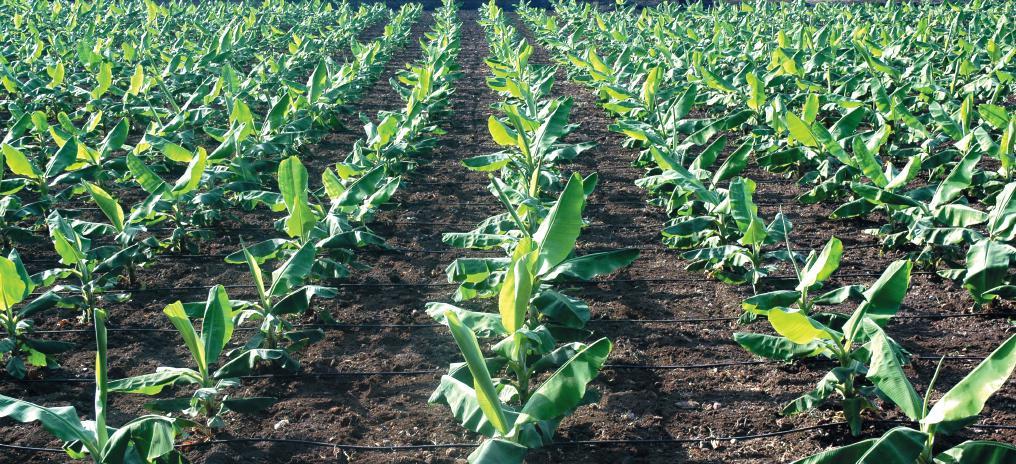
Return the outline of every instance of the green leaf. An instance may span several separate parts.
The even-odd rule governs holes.
[[[179,383],[196,383],[201,381],[201,375],[191,369],[161,367],[157,372],[111,381],[108,388],[110,392],[150,395],[157,395],[166,387],[175,385]]]
[[[731,213],[738,227],[742,234],[746,234],[749,230],[753,223],[758,224],[762,224],[757,214],[758,206],[753,203],[753,195],[756,189],[756,183],[750,179],[738,177],[731,181],[728,192]]]
[[[207,163],[207,153],[203,148],[199,147],[196,155],[190,161],[187,168],[182,176],[177,180],[172,189],[172,193],[177,196],[186,194],[196,189],[199,185]]]
[[[251,349],[236,355],[211,375],[215,379],[231,378],[244,375],[248,375],[254,371],[259,361],[269,361],[273,362],[280,368],[293,372],[299,370],[299,363],[290,356],[285,350],[279,349]]]
[[[737,89],[727,80],[716,75],[703,66],[697,66],[697,69],[700,73],[706,85],[716,90],[726,93],[737,93]]]
[[[518,247],[509,270],[505,278],[499,293],[498,306],[502,324],[509,334],[513,333],[522,328],[527,318],[528,310],[533,289],[533,276],[531,270],[531,264],[535,260],[536,252],[531,250],[531,242],[526,238]]]
[[[319,62],[310,78],[309,78],[306,86],[308,90],[307,98],[311,105],[315,104],[323,93],[328,83],[329,77],[329,73],[326,61],[322,58]]]
[[[147,192],[151,194],[157,194],[162,193],[168,188],[168,184],[156,174],[142,161],[132,153],[127,153],[126,158],[126,163],[130,171],[136,182]]]
[[[815,355],[821,348],[817,342],[811,342],[807,344],[797,344],[784,337],[761,334],[739,332],[733,334],[734,340],[746,350],[751,353],[764,358],[781,361],[785,361]]]
[[[467,457],[469,464],[522,464],[528,449],[524,446],[511,441],[500,439],[486,439]]]
[[[76,161],[79,149],[77,139],[72,137],[66,141],[63,145],[53,156],[48,163],[44,174],[45,178],[52,178],[63,172],[66,168],[70,166]]]
[[[858,166],[866,177],[872,181],[874,185],[880,188],[886,188],[889,182],[884,173],[881,165],[876,156],[878,154],[869,150],[862,137],[855,137],[852,143],[854,158]]]
[[[609,274],[632,263],[639,255],[639,251],[635,249],[626,249],[594,253],[571,258],[566,260],[541,277],[545,280],[552,280],[559,277],[564,276],[582,280],[589,280],[596,276]]]
[[[507,436],[510,430],[509,426],[489,372],[481,351],[473,332],[463,325],[454,312],[446,310],[445,317],[453,336],[462,353],[473,379],[473,385],[479,405],[487,419],[501,436]]]
[[[935,404],[920,423],[925,426],[935,426],[947,432],[957,426],[961,426],[975,419],[981,412],[988,399],[1005,384],[1016,366],[1016,335],[1013,335],[989,355],[973,370],[939,400]]]
[[[974,170],[981,158],[982,154],[979,150],[972,150],[958,162],[939,186],[935,192],[930,205],[930,209],[935,209],[958,198],[962,195],[963,191],[971,186]]]
[[[0,310],[7,311],[13,308],[13,306],[21,302],[29,291],[30,281],[26,281],[19,272],[17,266],[12,260],[0,256]]]
[[[308,203],[308,175],[306,169],[298,157],[292,156],[280,162],[277,175],[279,189],[290,216],[286,220],[286,231],[289,236],[295,238],[305,237],[313,227],[317,220]]]
[[[801,291],[808,289],[817,284],[826,280],[838,269],[843,251],[842,243],[837,237],[832,237],[827,243],[817,257],[813,260],[808,262],[801,271],[800,281],[795,290]]]
[[[193,159],[194,155],[192,152],[181,146],[174,143],[166,143],[161,148],[161,152],[170,160],[181,163],[188,163]]]
[[[488,130],[496,144],[503,146],[515,146],[519,143],[517,139],[518,135],[514,130],[503,123],[494,116],[490,115],[487,122]]]
[[[177,459],[167,459],[171,462],[182,462],[183,457],[178,455],[174,447],[176,436],[181,433],[181,424],[188,426],[194,426],[189,422],[162,416],[148,415],[129,422],[112,434],[101,452],[101,457],[97,461],[107,464],[123,464],[135,461],[139,456],[147,462],[161,462],[160,458],[177,454]]]
[[[765,87],[763,82],[752,72],[748,72],[745,76],[745,79],[749,85],[749,95],[746,103],[748,107],[757,112],[759,112],[766,102],[766,97],[764,91]]]
[[[81,422],[75,408],[71,406],[47,408],[22,400],[0,395],[0,417],[7,418],[23,423],[39,422],[45,430],[61,441],[68,442],[79,441],[94,456],[99,453],[93,432],[87,430]]]
[[[207,361],[212,364],[217,360],[223,349],[228,343],[232,336],[234,328],[232,307],[225,289],[222,285],[217,285],[209,289],[202,320],[201,339]]]
[[[866,376],[883,394],[889,398],[912,420],[919,420],[923,412],[923,401],[907,378],[897,354],[883,330],[875,324],[870,324],[874,334],[867,348],[871,356],[870,365]]]
[[[555,204],[550,210],[533,237],[538,247],[538,258],[535,270],[536,275],[543,275],[562,262],[573,250],[583,224],[582,217],[582,211],[585,205],[585,195],[583,189],[583,181],[579,173],[574,173],[566,185]]]
[[[499,314],[472,311],[448,304],[432,302],[426,305],[427,314],[440,324],[448,324],[445,313],[449,311],[455,313],[459,319],[461,324],[470,329],[477,337],[486,338],[508,335],[508,332],[503,325]]]
[[[995,288],[1006,284],[1011,260],[1016,254],[1016,250],[1011,246],[989,239],[985,239],[977,242],[969,248],[966,257],[966,270],[963,280],[963,287],[967,289],[978,305],[994,300],[996,296],[987,292]]]
[[[138,95],[140,92],[144,83],[144,67],[139,63],[135,66],[135,70],[131,77],[128,90],[126,95]]]
[[[202,373],[206,373],[209,365],[204,348],[193,325],[187,315],[182,303],[178,301],[166,306],[163,311],[181,335],[187,348],[199,369]]]
[[[1004,464],[1016,462],[1016,447],[1010,444],[990,441],[975,440],[964,442],[935,456],[935,463],[940,464]]]
[[[42,174],[36,166],[21,152],[8,144],[4,143],[2,146],[2,151],[6,165],[13,173],[22,176],[32,179],[41,179]]]
[[[1011,182],[1005,186],[996,198],[995,204],[988,215],[988,222],[987,227],[991,237],[1004,242],[1012,242],[1016,241],[1016,182]]]
[[[267,295],[274,297],[281,296],[289,292],[294,289],[306,280],[309,276],[315,260],[316,254],[316,246],[312,243],[307,243],[300,248],[296,253],[272,273],[272,285]]]
[[[754,139],[749,139],[742,144],[732,153],[727,158],[716,171],[712,179],[712,184],[715,185],[720,182],[731,178],[738,175],[747,167],[748,159],[754,148]]]
[[[793,138],[805,146],[815,148],[819,147],[819,144],[809,124],[792,112],[786,112],[786,119],[789,131]]]
[[[803,459],[796,461],[791,464],[856,464],[861,458],[875,443],[877,439],[868,439],[853,444],[818,453]]]
[[[857,462],[859,464],[915,464],[925,448],[928,435],[919,431],[904,427],[898,427],[892,429],[876,440],[873,444]]]
[[[110,194],[97,185],[85,181],[84,184],[91,197],[118,232],[124,232],[124,216],[123,209],[116,200],[112,198]]]
[[[800,345],[804,345],[820,339],[824,339],[833,340],[833,335],[828,332],[826,328],[803,313],[796,309],[785,311],[779,308],[774,308],[768,312],[768,320],[776,331],[791,341]]]
[[[863,308],[866,317],[870,318],[880,326],[884,326],[886,321],[898,311],[909,288],[912,266],[912,262],[908,260],[900,260],[891,263],[878,279],[864,293],[866,301],[860,305],[859,310]],[[844,328],[845,333],[851,333],[851,330]],[[852,324],[848,321],[848,326]],[[855,315],[861,311],[857,311]]]
[[[602,338],[581,350],[566,363],[558,369],[543,383],[537,388],[524,406],[515,422],[516,426],[531,422],[551,420],[564,416],[577,407],[585,396],[588,383],[597,375],[612,350],[612,344],[607,338]]]

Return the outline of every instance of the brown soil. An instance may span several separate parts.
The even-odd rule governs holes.
[[[595,140],[599,145],[581,156],[570,168],[583,173],[598,172],[601,180],[586,215],[593,224],[580,239],[583,250],[631,247],[646,249],[634,265],[594,285],[577,286],[570,293],[589,302],[595,320],[589,327],[615,342],[611,365],[690,365],[754,360],[731,340],[731,331],[740,330],[734,322],[609,322],[618,320],[736,317],[750,288],[723,285],[686,270],[676,253],[663,248],[658,239],[665,213],[642,202],[646,195],[633,183],[643,172],[630,166],[637,153],[623,147],[621,136],[606,131],[610,121],[586,88],[567,81],[561,72],[554,93],[575,98],[572,122],[582,124],[574,140]],[[593,384],[603,397],[565,420],[557,434],[558,441],[660,439],[748,435],[839,421],[834,407],[791,418],[779,416],[782,404],[811,389],[830,365],[817,361],[783,365],[753,365],[692,369],[607,367]],[[491,105],[499,99],[485,86],[487,47],[474,11],[463,11],[462,77],[456,84],[447,134],[400,189],[391,209],[381,214],[372,228],[396,247],[418,250],[401,254],[366,252],[362,260],[371,267],[350,279],[351,283],[444,283],[444,267],[462,253],[440,243],[441,232],[462,231],[497,211],[482,174],[467,171],[458,161],[470,156],[496,151],[484,125]],[[359,445],[478,443],[479,437],[463,432],[445,408],[426,404],[439,374],[422,373],[414,375],[323,376],[246,381],[238,394],[280,397],[280,401],[263,413],[247,416],[230,415],[228,430],[215,438],[284,438]],[[712,440],[695,443],[557,447],[530,453],[530,463],[676,463],[786,462],[825,448],[854,441],[841,426],[784,436],[749,440]],[[439,327],[367,327],[328,331],[327,338],[299,355],[306,373],[439,370],[460,358],[448,331]],[[874,224],[859,221],[827,222],[830,205],[800,206],[793,201],[800,189],[791,182],[758,170],[747,173],[752,178],[774,180],[759,184],[759,202],[784,204],[783,211],[795,222],[794,247],[819,247],[831,234],[843,239],[848,249],[841,273],[879,272],[899,254],[881,254],[862,230]],[[997,314],[1012,313],[1012,307],[999,307],[984,315],[936,319],[899,319],[889,325],[889,334],[915,354],[984,356],[1015,330],[1012,322]],[[276,443],[202,444],[188,448],[185,455],[196,463],[413,462],[463,462],[470,449],[458,448],[389,453],[354,451]],[[449,300],[453,287],[344,287],[336,299],[319,301],[315,308],[348,323],[428,324],[424,303]],[[152,372],[157,367],[190,365],[176,332],[111,332],[109,341],[113,378]],[[148,287],[210,286],[217,283],[246,284],[245,269],[222,263],[167,259],[140,274]],[[972,303],[962,289],[929,275],[915,276],[901,315],[968,314]],[[131,302],[109,308],[114,327],[171,328],[159,310],[168,302],[200,298],[203,291],[137,293]],[[7,381],[0,388],[0,393],[47,405],[74,405],[82,413],[90,411],[92,388],[87,384]],[[387,78],[420,53],[414,41],[431,24],[428,19],[415,26],[413,41],[393,61],[361,106],[366,114],[398,105]],[[31,373],[36,378],[89,377],[94,356],[87,332],[58,336],[79,343],[82,350],[62,357],[61,370]],[[355,129],[334,135],[303,158],[317,172],[344,156],[361,133]],[[27,446],[59,446],[37,427],[0,420],[0,442]],[[1016,392],[1011,381],[989,402],[982,423],[1016,424]],[[117,424],[142,413],[143,397],[114,394],[112,423]],[[64,455],[0,449],[0,462],[45,463],[68,461]],[[943,391],[961,378],[975,363],[947,362],[936,390]],[[1014,431],[976,430],[945,440],[947,444],[973,437],[1016,442]],[[933,361],[918,360],[908,370],[922,392],[935,367]],[[201,244],[201,252],[228,253],[235,250],[235,237],[216,237]],[[235,222],[269,228],[273,218],[246,212]],[[890,426],[871,420],[864,437],[876,436]],[[887,409],[868,419],[898,419],[902,416]],[[41,329],[57,328],[57,318],[39,319]],[[685,282],[622,282],[644,279],[689,279]],[[252,296],[247,289],[229,290],[233,298]],[[830,285],[874,281],[847,277]],[[535,62],[550,62],[547,53],[539,48]],[[761,215],[771,218],[777,207],[764,206]]]

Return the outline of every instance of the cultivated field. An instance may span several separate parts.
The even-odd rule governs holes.
[[[0,357],[0,462],[203,463],[409,462],[544,463],[1016,463],[1016,272],[1016,4],[1000,1],[943,4],[750,2],[718,5],[637,5],[552,1],[550,7],[310,2],[0,2],[2,113],[0,156]]]

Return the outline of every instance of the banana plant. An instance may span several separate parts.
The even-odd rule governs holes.
[[[249,198],[268,204],[272,210],[286,211],[287,215],[276,222],[276,228],[284,232],[289,238],[270,238],[246,247],[250,254],[261,264],[270,259],[289,256],[305,245],[312,244],[321,256],[314,262],[314,278],[346,278],[349,273],[348,267],[354,263],[355,250],[369,246],[385,247],[384,240],[362,225],[353,225],[350,221],[360,221],[386,200],[394,191],[385,187],[375,192],[376,184],[384,179],[384,172],[379,168],[346,185],[329,167],[322,175],[325,192],[332,201],[329,208],[311,201],[307,170],[298,157],[293,156],[282,161],[277,170],[278,192],[265,191],[247,192]],[[233,264],[246,264],[246,258],[242,250],[228,255],[225,261]]]
[[[313,297],[332,298],[338,294],[335,288],[305,284],[311,279],[317,248],[312,242],[302,246],[272,272],[270,280],[265,279],[258,260],[245,245],[242,250],[243,256],[258,295],[258,300],[239,302],[237,306],[237,326],[247,321],[253,321],[259,324],[258,332],[245,344],[244,350],[259,348],[271,350],[282,349],[287,353],[293,353],[324,338],[322,329],[295,329],[292,323],[287,320],[288,316],[303,314],[309,311]],[[287,358],[283,364],[295,362]]]
[[[234,333],[234,311],[227,293],[221,284],[210,289],[208,297],[203,306],[199,303],[186,305],[178,301],[166,306],[163,311],[180,334],[197,368],[159,367],[156,372],[112,381],[109,386],[109,392],[157,395],[167,387],[190,386],[196,388],[191,396],[154,400],[145,405],[146,409],[161,413],[182,413],[192,419],[202,418],[209,429],[225,428],[224,415],[228,412],[246,413],[259,411],[274,404],[278,399],[269,397],[237,397],[227,392],[241,385],[240,376],[249,374],[260,360],[278,361],[284,368],[295,369],[299,366],[284,349],[252,349],[230,354],[232,359],[222,359]],[[188,312],[198,312],[202,323],[200,333],[195,328]]]
[[[969,440],[943,450],[938,439],[961,430],[975,421],[992,395],[1004,386],[1016,367],[1016,336],[1011,336],[937,401],[932,402],[931,398],[941,366],[941,361],[923,398],[918,393],[905,374],[884,334],[876,330],[870,344],[873,373],[869,373],[869,378],[876,377],[882,393],[910,419],[918,424],[918,428],[896,427],[881,436],[823,452],[798,460],[793,464],[858,464],[877,461],[888,464],[1002,464],[1016,461],[1016,446],[1006,443],[984,440]]]
[[[794,267],[797,284],[793,290],[777,290],[758,294],[746,299],[742,303],[742,307],[745,311],[741,318],[742,323],[754,321],[757,316],[767,314],[764,312],[777,307],[788,308],[798,308],[805,314],[810,314],[815,306],[840,301],[836,296],[846,290],[840,290],[817,296],[812,293],[821,289],[824,282],[831,278],[839,267],[843,252],[842,242],[833,235],[820,252],[811,251],[800,268],[795,258],[791,260]],[[845,291],[853,290],[856,295],[856,289],[849,289]],[[788,253],[794,252],[788,247]]]
[[[55,368],[59,366],[55,355],[74,349],[76,345],[69,342],[36,338],[33,334],[35,326],[31,316],[55,306],[59,301],[59,297],[52,292],[47,292],[27,303],[21,304],[32,295],[37,286],[28,273],[17,250],[12,250],[6,258],[0,256],[0,321],[4,329],[4,338],[0,339],[0,353],[6,360],[5,364],[6,370],[12,377],[23,379],[27,373],[27,365],[38,367]]]
[[[995,205],[986,216],[986,229],[987,235],[971,245],[967,251],[964,268],[939,271],[942,276],[960,281],[974,300],[975,307],[980,307],[1000,297],[1009,299],[1016,298],[1016,290],[1009,275],[1009,270],[1016,259],[1016,249],[1011,244],[1016,242],[1016,183],[1008,183],[996,198]]]
[[[521,238],[514,249],[506,276],[498,294],[498,314],[473,311],[441,303],[428,304],[428,315],[449,328],[466,362],[451,365],[430,399],[431,403],[448,405],[457,420],[469,430],[488,437],[468,458],[473,463],[522,462],[527,450],[551,443],[554,431],[563,419],[584,403],[592,400],[588,386],[603,365],[612,348],[611,341],[602,338],[590,344],[574,342],[556,346],[561,336],[573,336],[575,331],[558,331],[555,324],[570,328],[581,327],[588,318],[588,312],[579,326],[559,324],[564,305],[538,307],[539,295],[550,275],[559,274],[566,264],[582,227],[581,213],[584,200],[582,178],[575,173],[558,201],[536,231]],[[486,359],[476,337],[497,339],[492,348],[493,358]],[[550,375],[537,386],[544,373]],[[506,377],[491,377],[503,371]],[[566,317],[574,319],[577,315],[573,313]]]
[[[527,196],[513,189],[496,178],[492,178],[490,186],[506,211],[484,221],[470,232],[444,234],[442,240],[449,245],[470,249],[503,249],[508,257],[482,257],[458,258],[445,269],[449,282],[459,284],[454,297],[456,302],[479,298],[490,298],[498,295],[509,271],[511,259],[521,239],[533,236],[546,221],[557,221],[564,217],[583,225],[581,214],[585,207],[586,198],[591,195],[598,180],[594,173],[584,179],[574,173],[555,202],[547,207],[533,200],[526,200]],[[611,250],[581,255],[575,254],[575,241],[563,252],[567,259],[557,266],[541,270],[539,277],[548,283],[567,279],[588,280],[600,275],[607,275],[630,264],[639,256],[638,250],[628,249]],[[569,325],[584,323],[588,316],[588,308],[580,301],[548,288],[534,301],[537,307],[549,306],[569,309],[566,313],[579,318],[567,317]]]
[[[83,223],[76,224],[64,218],[59,211],[53,211],[47,218],[47,224],[52,242],[60,259],[59,263],[69,267],[52,269],[44,273],[42,281],[48,283],[61,278],[74,278],[75,283],[55,285],[52,290],[59,298],[59,304],[64,307],[73,307],[82,310],[81,321],[90,321],[94,312],[105,303],[116,303],[126,301],[130,295],[113,291],[122,268],[129,263],[132,253],[122,250],[116,246],[106,246],[92,247],[92,240],[83,233],[89,226]]]
[[[556,165],[572,160],[585,151],[593,147],[595,143],[560,143],[562,139],[579,127],[568,122],[573,103],[570,98],[552,100],[540,109],[536,117],[531,119],[517,105],[503,104],[501,108],[507,118],[506,122],[492,115],[488,118],[488,129],[495,143],[508,149],[491,154],[468,158],[462,162],[468,169],[486,172],[501,170],[504,181],[518,190],[527,192],[530,197],[539,198],[541,191],[559,189],[565,180],[557,171]]]
[[[98,185],[87,182],[82,183],[91,198],[109,222],[108,226],[112,228],[110,232],[120,249],[114,253],[116,261],[121,262],[128,284],[133,287],[137,282],[136,271],[139,259],[146,259],[151,258],[150,249],[156,244],[154,240],[138,240],[140,235],[145,229],[127,221],[122,207],[118,201]],[[92,231],[98,231],[104,228],[102,224],[90,223],[85,223]]]
[[[195,154],[183,149],[171,156],[187,164],[187,168],[173,185],[168,184],[138,157],[132,153],[127,154],[126,163],[133,178],[149,195],[138,208],[134,209],[128,222],[137,223],[154,224],[169,221],[174,225],[168,241],[162,245],[173,250],[182,251],[189,248],[187,237],[195,234],[194,213],[194,193],[199,187],[208,163],[207,151],[199,147]]]
[[[191,421],[156,415],[148,415],[133,419],[118,428],[107,426],[109,384],[106,319],[105,310],[95,309],[94,314],[94,325],[97,350],[95,371],[94,420],[82,421],[74,406],[46,407],[0,394],[0,417],[7,418],[23,423],[39,422],[45,431],[64,442],[63,448],[71,459],[90,459],[97,464],[122,464],[136,462],[166,464],[178,464],[188,462],[184,456],[175,449],[175,438],[194,425]]]
[[[32,186],[38,195],[39,200],[31,205],[25,205],[26,208],[32,208],[40,214],[45,214],[51,207],[55,197],[51,190],[60,186],[61,176],[77,161],[79,154],[79,142],[74,138],[70,138],[59,144],[56,151],[50,155],[44,169],[38,166],[35,161],[17,148],[6,142],[0,145],[0,153],[6,166],[17,178],[8,180],[8,184],[15,180],[22,186]],[[57,197],[63,193],[57,193]]]
[[[733,178],[725,192],[709,189],[687,170],[674,165],[669,172],[674,173],[672,179],[677,179],[684,190],[680,195],[675,191],[672,201],[681,205],[682,216],[673,219],[663,231],[666,243],[672,247],[692,249],[681,254],[683,258],[690,260],[687,268],[693,270],[704,270],[720,280],[729,283],[750,283],[754,285],[774,269],[775,263],[769,260],[793,259],[781,252],[765,251],[763,247],[784,243],[793,225],[779,212],[770,224],[766,225],[758,214],[758,206],[752,201],[756,185],[752,180],[739,177]]]
[[[838,365],[822,378],[814,390],[790,402],[781,410],[784,415],[798,414],[817,407],[835,395],[839,396],[842,409],[855,436],[861,432],[862,411],[876,408],[870,400],[883,388],[876,363],[872,359],[872,339],[876,333],[881,334],[892,351],[896,362],[904,364],[906,353],[898,344],[884,335],[882,328],[898,310],[908,290],[912,265],[911,261],[896,261],[887,268],[878,280],[862,293],[863,301],[849,317],[833,313],[809,315],[800,308],[775,307],[767,310],[755,310],[764,315],[778,335],[747,333],[735,333],[733,339],[749,352],[770,359],[783,361],[820,356],[833,359]]]

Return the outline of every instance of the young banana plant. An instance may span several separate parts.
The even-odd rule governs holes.
[[[994,208],[987,214],[986,235],[968,248],[964,268],[939,271],[940,275],[960,281],[973,299],[976,307],[980,307],[999,298],[1011,299],[1016,298],[1016,288],[1009,274],[1013,262],[1016,262],[1016,249],[1011,244],[1016,242],[1016,182],[1007,184],[997,196]]]
[[[546,279],[563,271],[582,227],[581,212],[584,199],[581,176],[574,174],[561,197],[535,232],[520,239],[513,252],[508,270],[498,296],[498,314],[472,311],[441,303],[428,304],[428,313],[436,320],[448,326],[466,362],[452,364],[430,399],[431,403],[446,404],[464,427],[488,437],[469,457],[471,463],[521,463],[528,449],[537,448],[552,442],[553,432],[563,419],[584,403],[592,400],[588,386],[603,365],[612,348],[611,341],[602,338],[590,344],[574,342],[556,346],[560,337],[573,335],[575,331],[561,331],[554,327],[575,328],[559,325],[561,305],[539,308],[536,301]],[[493,357],[486,359],[476,337],[500,339],[492,347]],[[534,385],[544,372],[550,374],[538,385]],[[506,377],[491,377],[503,371]]]
[[[497,296],[510,268],[511,257],[521,238],[531,236],[548,220],[556,220],[566,214],[575,216],[577,222],[582,223],[581,213],[585,205],[585,199],[592,193],[598,178],[593,174],[584,179],[574,173],[555,203],[548,208],[506,185],[498,179],[492,179],[492,189],[507,211],[483,221],[477,228],[465,233],[445,233],[443,239],[444,243],[461,248],[482,249],[502,248],[509,256],[490,258],[458,258],[445,269],[450,282],[459,284],[454,299],[458,301]],[[613,250],[575,256],[572,248],[566,252],[568,259],[554,269],[546,269],[541,278],[548,282],[562,278],[589,280],[596,276],[609,274],[628,265],[638,257],[638,251],[629,249]],[[536,299],[536,305],[560,305],[564,308],[570,308],[569,313],[589,315],[585,304],[557,292],[551,292]]]
[[[786,308],[798,308],[805,314],[811,314],[815,305],[828,304],[829,300],[838,301],[836,291],[814,297],[814,293],[822,288],[823,283],[831,277],[839,267],[843,252],[842,242],[837,237],[832,237],[819,253],[812,251],[805,260],[803,265],[798,269],[796,258],[793,262],[798,283],[793,290],[777,290],[758,294],[746,299],[742,303],[742,307],[745,311],[741,318],[742,323],[754,321],[757,316],[767,314],[764,312],[777,307]],[[788,253],[793,251],[788,249]]]
[[[232,359],[220,360],[234,333],[234,311],[224,287],[219,285],[210,289],[207,300],[203,303],[182,304],[178,301],[165,307],[163,311],[180,334],[197,368],[159,367],[156,372],[112,381],[109,386],[109,392],[157,395],[165,388],[189,385],[197,388],[191,396],[156,400],[145,404],[146,409],[162,413],[172,413],[181,412],[191,418],[202,418],[208,428],[215,429],[225,427],[224,414],[230,411],[241,413],[254,412],[271,406],[277,399],[268,397],[236,397],[229,394],[228,390],[241,385],[240,376],[249,374],[260,360],[282,361],[283,367],[294,369],[298,366],[283,349],[252,349],[233,354]],[[200,333],[195,329],[190,313],[197,313],[202,322]]]
[[[246,249],[261,264],[270,259],[280,256],[288,256],[308,244],[312,244],[321,255],[314,263],[314,278],[343,278],[349,275],[348,266],[354,262],[355,250],[369,246],[384,246],[384,241],[365,226],[350,224],[350,220],[362,219],[389,196],[391,191],[376,192],[372,190],[383,176],[383,170],[378,169],[345,186],[330,168],[321,176],[326,192],[333,202],[329,210],[310,201],[307,169],[295,155],[284,160],[279,164],[277,176],[279,192],[262,191],[250,192],[249,197],[268,203],[273,211],[284,210],[289,214],[277,222],[276,228],[284,231],[289,238],[271,238],[252,245]],[[246,258],[243,251],[237,251],[226,258],[227,262],[234,264],[246,264]]]
[[[82,229],[88,229],[88,223],[75,224],[61,216],[59,211],[54,211],[46,218],[51,239],[62,264],[70,267],[48,270],[42,277],[42,281],[47,283],[57,279],[71,277],[75,279],[76,283],[58,285],[53,288],[53,292],[59,296],[60,306],[80,308],[82,312],[81,321],[90,321],[95,310],[99,309],[104,302],[123,302],[129,298],[129,294],[116,293],[111,291],[116,285],[117,277],[123,267],[130,262],[131,253],[125,253],[116,246],[92,247],[92,240],[86,237]]]
[[[1016,335],[1012,336],[990,354],[965,377],[933,404],[930,397],[940,370],[935,372],[924,398],[920,397],[904,372],[889,341],[881,330],[875,330],[868,345],[871,352],[871,371],[867,377],[875,378],[881,392],[911,420],[917,422],[918,428],[896,427],[881,436],[819,453],[797,461],[793,464],[857,464],[873,462],[892,464],[1001,464],[1016,462],[1016,446],[1006,443],[984,440],[965,441],[948,449],[936,451],[936,439],[957,432],[975,421],[992,395],[1004,386],[1016,367]]]
[[[138,157],[132,153],[127,154],[126,163],[134,179],[149,195],[140,206],[133,211],[128,222],[153,224],[167,221],[172,222],[173,228],[169,241],[161,245],[168,248],[181,251],[189,248],[187,240],[188,236],[194,235],[194,192],[198,189],[208,163],[208,156],[205,150],[199,147],[196,153],[192,153],[181,147],[166,154],[168,158],[187,163],[187,168],[172,186],[160,177]]]
[[[756,186],[752,180],[739,177],[733,178],[725,192],[707,188],[687,170],[675,167],[669,171],[685,190],[678,198],[676,189],[674,198],[688,215],[675,218],[663,231],[666,243],[677,248],[698,248],[682,253],[682,257],[689,260],[688,269],[705,270],[722,281],[735,284],[746,283],[756,284],[774,268],[774,263],[766,263],[768,259],[794,259],[781,252],[765,252],[763,247],[783,243],[792,228],[791,223],[780,212],[768,226],[762,221],[753,197]]]
[[[94,312],[94,324],[97,349],[95,370],[96,378],[94,409],[94,420],[82,422],[75,406],[46,407],[0,394],[0,417],[8,418],[23,423],[39,422],[43,429],[64,443],[64,449],[73,460],[89,458],[96,464],[123,464],[136,462],[166,464],[178,464],[188,462],[174,447],[176,437],[195,424],[183,419],[177,419],[156,415],[147,415],[129,421],[119,428],[107,426],[109,384],[106,321],[106,312],[97,308]]]
[[[22,305],[31,295],[37,286],[30,277],[17,251],[13,249],[6,258],[0,256],[0,322],[4,330],[4,338],[0,339],[0,353],[5,359],[6,371],[13,377],[23,379],[27,373],[27,366],[54,368],[59,366],[54,355],[74,349],[75,345],[69,342],[39,339],[33,336],[34,326],[31,316],[56,305],[61,298],[52,292],[47,292],[31,301]]]
[[[335,288],[305,284],[311,277],[317,249],[313,243],[306,243],[271,273],[271,279],[266,282],[260,266],[259,262],[245,245],[242,252],[257,291],[258,299],[254,301],[242,301],[238,307],[237,326],[249,320],[260,323],[259,332],[249,340],[243,349],[250,350],[257,348],[273,350],[281,348],[287,353],[299,351],[308,345],[323,339],[325,333],[320,329],[294,330],[294,325],[287,320],[288,316],[307,312],[314,297],[332,298],[338,295]],[[296,363],[292,359],[287,357],[284,363]]]
[[[144,241],[137,241],[140,234],[145,229],[126,221],[123,209],[117,200],[106,191],[97,185],[84,181],[83,186],[99,209],[106,217],[112,230],[110,232],[120,249],[113,254],[115,261],[121,262],[128,284],[133,287],[136,283],[136,269],[139,259],[151,257],[145,256],[145,252],[150,250],[150,246],[155,244],[152,240]],[[88,223],[94,231],[103,229],[105,225],[101,224]]]
[[[532,119],[523,113],[518,105],[504,104],[501,109],[507,117],[507,122],[491,115],[488,121],[488,129],[495,143],[507,148],[496,153],[464,159],[463,164],[469,169],[486,172],[501,170],[503,180],[515,189],[527,193],[530,197],[539,198],[543,190],[555,191],[565,182],[555,166],[573,159],[596,144],[591,142],[572,144],[559,142],[579,126],[567,123],[573,103],[570,98],[552,100],[542,107],[536,117]]]
[[[786,361],[794,359],[821,356],[833,359],[838,363],[819,383],[815,389],[787,404],[782,411],[785,415],[797,414],[815,408],[835,395],[839,395],[842,408],[854,436],[861,431],[861,413],[866,409],[875,409],[870,400],[883,386],[880,372],[871,357],[873,334],[881,333],[899,363],[905,363],[905,351],[882,333],[882,328],[898,310],[909,287],[912,263],[908,261],[896,261],[889,266],[878,280],[862,293],[864,300],[849,317],[834,313],[809,315],[800,308],[775,307],[767,310],[754,310],[765,315],[778,336],[748,333],[734,333],[734,339],[749,352],[770,359]]]
[[[58,144],[56,151],[50,154],[44,169],[32,158],[6,141],[0,147],[0,153],[7,168],[16,178],[7,180],[8,188],[20,189],[29,186],[39,195],[39,201],[23,206],[40,214],[45,215],[52,205],[54,200],[53,189],[61,187],[61,177],[77,160],[79,144],[76,138],[69,138]],[[45,115],[41,118],[45,124]],[[61,191],[56,196],[62,195]]]

